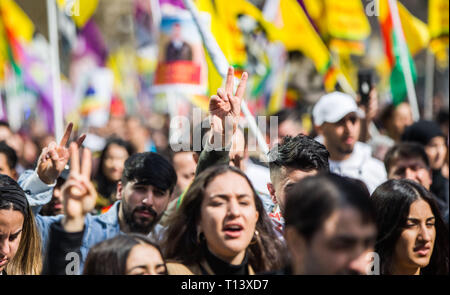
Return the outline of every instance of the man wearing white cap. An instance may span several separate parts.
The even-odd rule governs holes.
[[[377,186],[387,180],[387,176],[382,162],[372,157],[371,153],[371,149],[368,145],[358,141],[361,128],[360,118],[364,118],[364,113],[357,105],[354,99],[350,96],[346,94],[338,92],[333,92],[323,96],[314,107],[313,112],[314,124],[319,135],[318,140],[323,142],[330,154],[330,171],[337,174],[362,180],[366,185],[371,193],[374,191]]]

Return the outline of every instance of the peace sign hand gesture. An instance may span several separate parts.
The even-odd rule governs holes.
[[[65,216],[63,221],[63,225],[66,231],[71,232],[78,232],[83,230],[85,215],[90,212],[95,208],[97,193],[90,179],[91,169],[92,163],[91,158],[91,152],[88,148],[83,149],[82,155],[81,166],[79,159],[79,150],[76,143],[70,143],[70,171],[68,180],[64,184],[62,188],[63,202]]]
[[[66,146],[70,138],[73,126],[70,122],[67,127],[63,137],[59,145],[55,142],[51,142],[48,146],[43,149],[40,156],[38,160],[37,169],[37,173],[39,177],[44,183],[49,184],[53,184],[62,172],[64,169],[69,159],[69,152]],[[87,135],[83,134],[76,141],[78,146],[81,146]]]
[[[233,67],[229,67],[227,76],[225,89],[219,88],[216,95],[213,95],[210,100],[209,107],[211,130],[216,134],[221,134],[224,139],[228,138],[228,135],[233,135],[237,128],[239,122],[241,110],[241,104],[245,91],[248,75],[245,71],[234,95],[233,93],[234,87],[234,71]],[[224,145],[227,145],[223,139]]]

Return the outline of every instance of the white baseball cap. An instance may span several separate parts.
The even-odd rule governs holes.
[[[349,95],[344,93],[338,92],[332,92],[321,97],[314,107],[312,112],[315,126],[320,126],[326,122],[331,123],[335,123],[339,121],[348,114],[354,112],[361,118],[365,118],[364,112],[360,109],[358,107],[354,99]]]

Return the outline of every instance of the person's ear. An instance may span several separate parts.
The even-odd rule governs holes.
[[[267,183],[267,187],[270,194],[271,199],[274,204],[278,204],[275,194],[276,192],[274,187],[272,183]]]
[[[314,125],[314,130],[315,130],[317,134],[322,135],[323,135],[323,130],[322,126],[320,126]]]
[[[199,158],[199,154],[195,152],[193,152],[192,155],[194,160],[196,164],[198,164]]]
[[[287,226],[284,231],[284,235],[287,247],[291,256],[293,260],[292,263],[292,267],[295,274],[304,274],[305,270],[305,258],[307,254],[307,244],[305,239],[297,230],[294,226]]]
[[[122,181],[120,181],[117,183],[116,198],[117,200],[121,200],[122,198],[122,194],[123,190]]]

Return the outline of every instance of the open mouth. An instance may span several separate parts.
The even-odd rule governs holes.
[[[226,224],[223,230],[224,231],[226,236],[232,238],[236,238],[240,237],[243,232],[243,226],[239,224],[228,224],[227,226]]]

